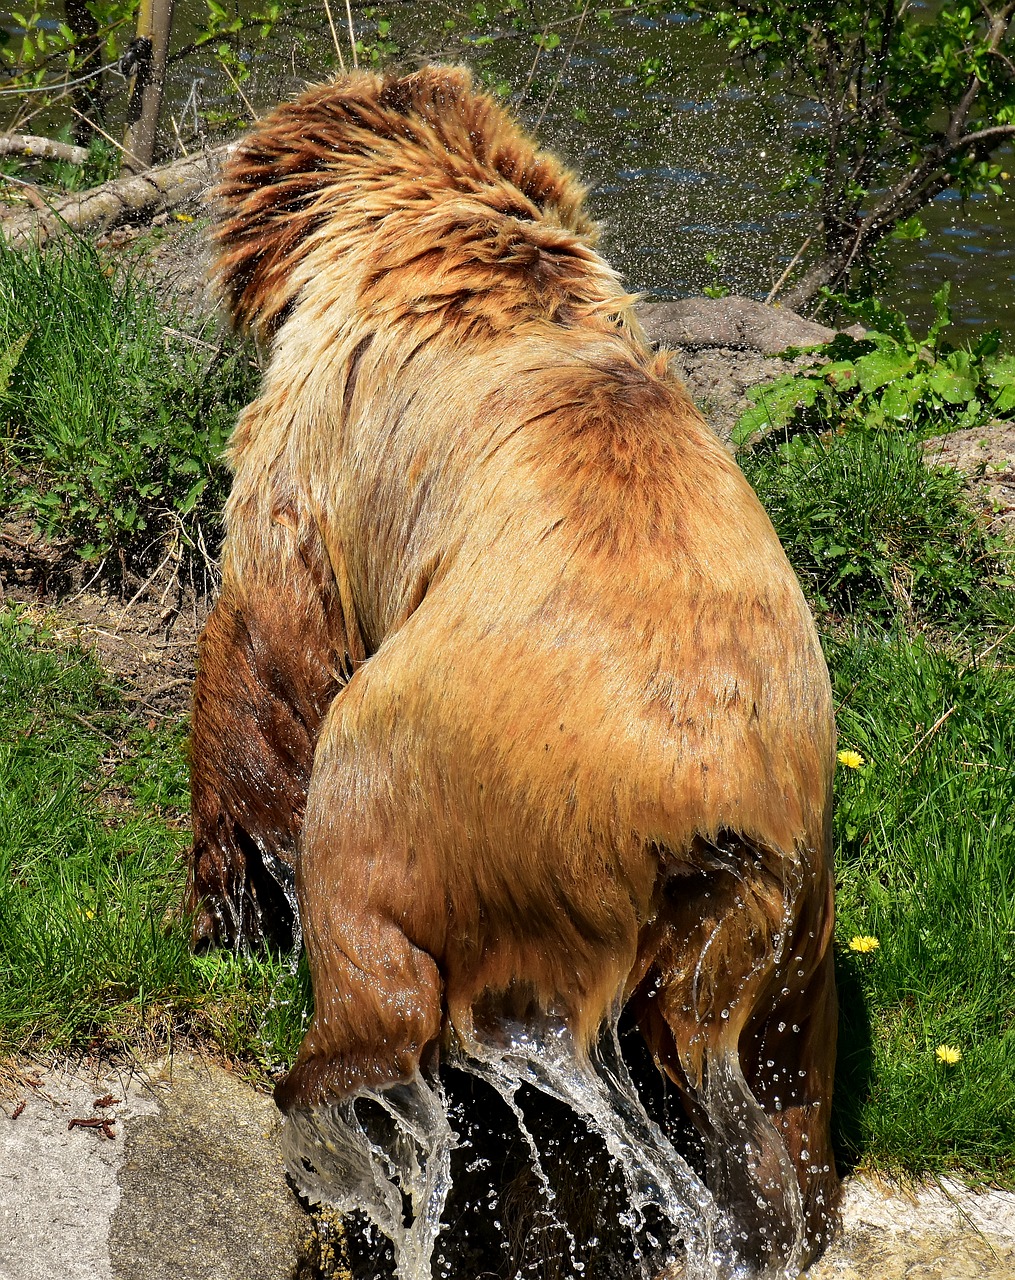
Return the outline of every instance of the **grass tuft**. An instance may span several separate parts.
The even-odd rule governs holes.
[[[110,558],[124,569],[150,569],[171,550],[214,549],[220,537],[219,516],[229,483],[220,455],[238,409],[254,396],[257,375],[247,349],[235,340],[206,333],[188,335],[124,267],[106,264],[91,245],[71,238],[52,250],[25,254],[0,246],[0,435],[4,440],[7,499],[30,514],[47,538],[69,539],[84,560]]]
[[[774,447],[759,448],[741,458],[744,470],[765,506],[814,608],[819,612],[881,619],[889,624],[898,615],[913,625],[960,628],[1015,621],[1011,592],[1011,551],[984,530],[963,494],[963,479],[956,472],[925,466],[922,445],[914,435],[885,431],[856,430],[835,436],[798,435]]]

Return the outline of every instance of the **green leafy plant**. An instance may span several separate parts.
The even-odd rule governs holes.
[[[860,317],[868,327],[861,339],[839,334],[830,344],[813,349],[814,363],[750,390],[748,397],[754,404],[735,425],[732,440],[739,446],[772,431],[789,435],[800,429],[888,428],[920,434],[978,426],[992,419],[1015,417],[1015,357],[999,353],[1000,339],[993,331],[966,346],[952,347],[943,336],[951,321],[948,282],[934,296],[936,320],[924,338],[915,338],[903,316],[873,298],[851,303],[839,297],[835,300]]]
[[[305,1027],[310,999],[307,971],[284,956],[192,955],[183,911],[186,784],[182,750],[185,725],[173,721],[156,730],[144,729],[90,653],[62,640],[20,611],[0,609],[0,942],[0,1054],[22,1051],[29,1040],[37,1047],[84,1047],[164,1053],[179,1033],[214,1042],[266,1072],[293,1057]]]
[[[860,339],[843,334],[812,352],[814,363],[751,390],[752,406],[735,425],[732,439],[739,445],[756,443],[740,456],[744,471],[757,490],[815,607],[840,616],[861,612],[887,619],[900,615],[920,625],[962,626],[1005,617],[1011,553],[999,539],[989,536],[964,499],[962,477],[926,464],[922,440],[928,435],[981,424],[997,416],[1015,416],[1015,360],[1000,353],[998,335],[990,333],[969,346],[954,349],[942,337],[951,321],[947,284],[935,296],[936,318],[927,335],[917,340],[903,317],[873,298],[847,305],[870,326]]]
[[[712,272],[712,283],[702,289],[704,296],[713,299],[718,299],[728,296],[730,292],[729,288],[721,283],[720,275],[721,259],[715,252],[707,251],[705,255],[705,262]]]

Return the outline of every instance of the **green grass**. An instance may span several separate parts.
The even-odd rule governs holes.
[[[49,538],[68,539],[85,560],[108,558],[123,571],[150,569],[170,551],[185,553],[201,546],[213,552],[219,538],[219,515],[229,482],[220,454],[239,408],[254,396],[257,376],[246,347],[213,331],[186,334],[182,321],[167,312],[123,264],[109,265],[89,244],[71,239],[54,250],[26,255],[0,246],[0,441],[5,452],[6,499],[25,509]]]
[[[182,857],[186,843],[186,779],[182,726],[154,731],[136,723],[89,653],[55,643],[46,631],[9,608],[0,614],[0,973],[0,1055],[26,1044],[166,1047],[174,1035],[202,1036],[268,1070],[290,1060],[300,1040],[310,997],[306,976],[280,957],[193,956],[181,907],[185,878]]]
[[[957,628],[1001,625],[1015,621],[1009,549],[988,535],[963,496],[963,480],[954,472],[925,466],[922,445],[914,433],[859,428],[835,435],[801,434],[781,443],[769,442],[741,458],[742,466],[770,515],[813,606],[819,612],[881,620],[889,624],[899,615],[910,625]]]
[[[0,160],[0,177],[8,174],[55,189],[55,195],[91,188],[118,176],[121,162],[121,153],[107,140],[94,134],[87,146],[88,155],[83,164],[79,165],[64,161],[43,161],[15,156],[7,156]],[[49,135],[58,141],[72,142],[72,130],[68,125]]]
[[[835,823],[838,882],[838,933],[844,990],[853,1002],[846,1008],[837,1105],[848,1155],[882,1168],[915,1172],[956,1167],[1011,1183],[1015,1180],[1015,803],[1015,673],[1012,647],[979,661],[952,657],[900,631],[893,634],[863,634],[828,643],[828,655],[838,699],[840,744],[864,757],[863,767],[839,769]],[[877,937],[879,948],[866,954],[849,951],[848,942],[856,935]],[[939,1045],[955,1046],[963,1056],[953,1067],[937,1061]]]

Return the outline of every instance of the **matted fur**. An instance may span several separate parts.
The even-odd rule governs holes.
[[[837,1186],[828,1129],[835,1042],[829,823],[834,734],[828,679],[810,615],[771,525],[744,479],[666,366],[643,346],[618,278],[596,253],[579,185],[460,70],[431,68],[400,79],[360,73],[312,90],[260,123],[229,162],[220,192],[219,271],[237,321],[272,346],[261,396],[242,415],[233,439],[222,596],[201,642],[193,740],[194,844],[192,894],[200,936],[225,940],[283,933],[284,904],[264,870],[293,871],[315,991],[315,1016],[293,1069],[276,1094],[283,1109],[309,1106],[409,1077],[444,1036],[467,1045],[500,1019],[549,1011],[567,1020],[580,1047],[590,1045],[621,1002],[633,998],[648,1044],[707,1134],[709,1097],[732,1073],[768,1110],[798,1171],[813,1246],[824,1237]],[[748,1180],[732,1155],[724,1180]]]

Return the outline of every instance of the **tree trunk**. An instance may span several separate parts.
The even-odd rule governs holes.
[[[127,127],[124,138],[124,158],[121,175],[141,173],[152,165],[156,132],[164,85],[173,12],[173,0],[141,0],[135,45],[147,41],[147,56],[141,59],[131,80]]]

